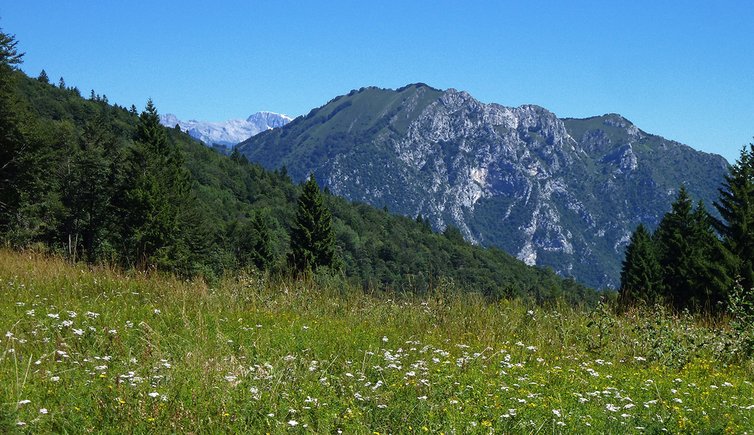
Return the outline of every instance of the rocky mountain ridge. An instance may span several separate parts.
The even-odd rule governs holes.
[[[449,225],[457,226],[468,240],[484,245],[501,247],[527,263],[552,267],[559,273],[596,287],[617,286],[623,252],[632,230],[641,222],[653,228],[670,206],[677,188],[684,183],[693,196],[711,205],[729,164],[722,157],[696,151],[687,146],[644,132],[620,115],[612,114],[583,119],[561,119],[542,107],[531,105],[515,107],[481,103],[466,92],[451,89],[441,91],[419,83],[396,90],[365,88],[335,99],[285,127],[255,136],[239,145],[240,152],[269,168],[285,167],[294,179],[303,180],[310,171],[335,194],[389,209],[408,216],[423,215],[438,231]]]

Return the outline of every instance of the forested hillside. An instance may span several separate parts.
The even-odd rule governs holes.
[[[279,274],[289,273],[287,257],[300,188],[283,171],[269,172],[236,154],[226,158],[196,141],[181,131],[160,126],[157,108],[150,100],[143,111],[109,104],[106,96],[92,91],[85,100],[77,88],[67,87],[63,78],[53,84],[46,75],[33,79],[14,68],[20,61],[13,38],[5,34],[0,69],[0,121],[2,129],[0,234],[5,242],[17,248],[35,247],[62,254],[75,261],[116,264],[126,268],[166,270],[184,276],[203,276],[209,279],[244,268]],[[571,301],[592,301],[596,293],[570,280],[563,280],[549,270],[529,267],[500,250],[476,247],[466,243],[458,230],[450,227],[442,234],[433,233],[426,221],[396,216],[364,204],[353,204],[325,193],[323,200],[332,213],[336,244],[336,266],[322,273],[372,289],[424,292],[452,279],[458,287],[494,298],[519,296],[545,301],[563,297]]]

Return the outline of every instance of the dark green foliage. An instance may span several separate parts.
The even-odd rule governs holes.
[[[710,219],[701,202],[694,211],[691,199],[685,188],[681,187],[671,210],[662,220],[655,234],[658,256],[662,269],[663,278],[662,282],[665,295],[677,308],[704,308],[713,309],[723,298],[727,281],[724,276],[719,279],[712,279],[720,273],[716,258],[716,238],[710,224]]]
[[[63,178],[61,187],[62,203],[67,210],[59,232],[67,239],[67,252],[73,259],[84,258],[90,261],[96,261],[98,248],[101,244],[105,224],[108,220],[110,209],[112,190],[109,184],[111,167],[105,153],[107,148],[115,146],[115,139],[107,129],[103,119],[99,117],[85,125],[83,133],[79,141],[80,146],[75,148],[70,156],[67,172]]]
[[[461,244],[465,243],[465,241],[462,234],[458,228],[452,225],[448,225],[443,232],[443,236],[444,236],[450,241],[457,244]]]
[[[322,195],[313,173],[302,187],[302,192],[299,197],[296,218],[291,230],[291,251],[289,255],[289,263],[296,272],[315,271],[321,267],[331,267],[335,265],[335,236],[332,224],[332,215],[324,204]]]
[[[62,76],[59,78],[58,87],[60,89],[66,89],[66,85],[63,77]]]
[[[627,306],[639,303],[649,304],[659,301],[662,292],[661,281],[661,269],[655,252],[655,248],[650,233],[643,224],[640,224],[632,235],[622,265],[620,295],[621,304]]]
[[[44,69],[42,69],[37,79],[39,81],[42,83],[47,84],[49,84],[49,79],[48,75]]]
[[[664,216],[655,234],[655,239],[657,244],[659,260],[663,271],[663,285],[666,295],[672,301],[678,303],[686,300],[691,296],[689,292],[694,266],[693,262],[692,229],[691,221],[692,213],[692,202],[685,188],[681,187],[675,201],[672,205],[672,210]]]
[[[754,288],[754,144],[741,150],[740,158],[732,168],[719,192],[721,197],[714,205],[722,218],[713,222],[716,228],[722,237],[724,251],[728,260],[728,268],[730,275],[740,277],[742,287],[748,291]]]
[[[191,207],[189,195],[190,181],[183,167],[183,158],[176,145],[168,141],[165,129],[159,123],[159,117],[153,103],[149,100],[145,109],[140,116],[136,131],[134,144],[127,159],[125,188],[122,221],[123,232],[122,236],[123,248],[129,253],[127,262],[141,268],[156,267],[170,267],[183,260],[186,254],[181,238],[182,227],[180,222],[181,210]]]
[[[729,257],[724,250],[721,242],[713,227],[713,219],[705,208],[704,202],[699,200],[692,216],[693,234],[693,243],[695,247],[695,268],[693,277],[694,281],[691,292],[697,300],[693,303],[698,303],[708,311],[717,311],[723,308],[729,292],[733,285],[734,281],[727,267]]]
[[[271,271],[275,264],[275,253],[273,248],[272,233],[270,229],[269,217],[263,211],[254,211],[252,218],[242,223],[236,223],[233,233],[236,246],[236,256],[240,267],[248,267],[252,266],[261,271]]]
[[[429,218],[425,218],[421,215],[423,214],[418,214],[416,220],[416,222],[422,226],[427,232],[431,232],[432,231],[431,222]]]
[[[701,200],[694,209],[686,188],[681,187],[671,210],[663,218],[653,237],[641,224],[634,233],[627,249],[621,274],[621,305],[628,306],[639,303],[669,302],[679,309],[703,310],[709,312],[718,311],[723,308],[733,282],[726,268],[726,253],[712,227],[712,220]]]
[[[23,53],[18,52],[17,47],[18,41],[16,40],[14,35],[4,33],[0,27],[0,65],[12,68],[22,63]]]
[[[18,204],[17,180],[20,175],[18,156],[23,147],[23,140],[20,128],[20,115],[13,89],[15,76],[13,73],[16,66],[21,63],[23,54],[17,51],[17,42],[13,36],[0,31],[0,234],[6,232],[14,211]]]

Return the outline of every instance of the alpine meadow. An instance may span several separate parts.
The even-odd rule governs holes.
[[[395,89],[364,87],[339,96],[298,118],[262,110],[247,118],[212,123],[161,113],[157,99],[126,107],[111,101],[102,90],[83,90],[43,70],[31,77],[24,69],[23,42],[0,29],[0,387],[0,433],[326,433],[331,434],[464,433],[754,433],[754,144],[743,147],[734,163],[640,129],[619,114],[563,119],[533,103],[513,107],[481,102],[467,92],[415,83]]]

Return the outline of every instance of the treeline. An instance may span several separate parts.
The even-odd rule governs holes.
[[[594,291],[544,269],[528,267],[502,251],[469,245],[453,227],[438,235],[423,221],[397,216],[364,204],[354,204],[319,191],[315,176],[301,186],[293,185],[285,170],[270,172],[234,152],[228,158],[205,146],[178,129],[162,128],[155,105],[150,100],[143,111],[113,105],[93,91],[89,99],[82,98],[78,89],[49,83],[46,72],[33,80],[16,69],[22,60],[13,37],[0,31],[0,218],[0,240],[15,247],[38,247],[78,261],[113,264],[126,268],[163,270],[183,276],[215,277],[244,268],[272,274],[289,274],[308,270],[336,277],[367,288],[425,292],[453,281],[455,287],[483,293],[491,298],[520,297],[545,302],[563,298],[575,303],[596,301],[597,295]]]
[[[688,309],[694,311],[718,312],[726,307],[735,289],[740,288],[751,297],[754,287],[754,144],[742,150],[739,159],[732,167],[719,191],[720,197],[713,205],[720,215],[719,219],[711,216],[701,201],[694,206],[685,188],[681,187],[671,210],[664,216],[654,234],[640,224],[633,234],[627,248],[621,274],[620,302],[624,305],[664,303],[671,304],[678,309]]]

